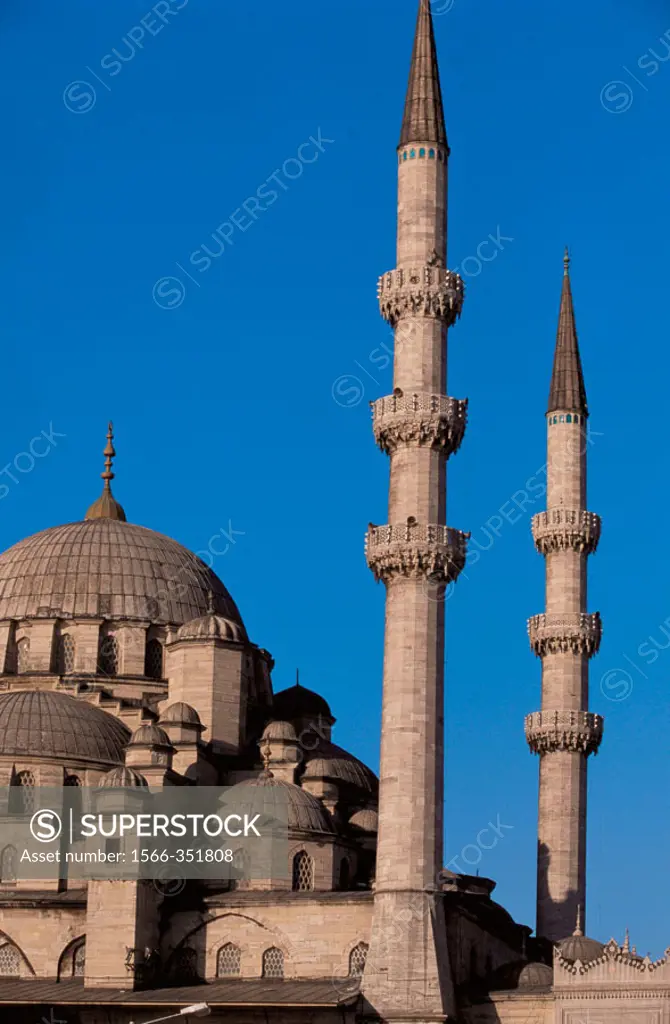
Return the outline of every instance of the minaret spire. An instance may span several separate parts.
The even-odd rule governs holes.
[[[105,469],[100,475],[104,482],[102,495],[91,505],[86,514],[85,519],[109,519],[126,522],[125,512],[122,507],[113,497],[111,489],[111,481],[115,475],[112,470],[113,459],[116,453],[113,443],[113,426],[110,421],[108,425],[107,443],[103,452],[105,459]]]
[[[463,570],[468,536],[446,525],[446,467],[449,456],[459,448],[465,429],[467,403],[447,396],[447,332],[461,314],[463,282],[447,268],[447,145],[430,4],[421,0],[398,162],[398,211],[396,267],[382,276],[378,288],[381,313],[395,331],[393,393],[373,403],[373,429],[379,447],[391,457],[387,526],[370,525],[366,541],[367,565],[386,588],[382,730],[376,881],[370,943],[361,990],[368,1004],[366,1015],[398,1024],[438,1024],[455,1011],[441,876],[443,859],[445,589]]]
[[[430,0],[419,0],[419,9],[400,142],[400,147],[410,143],[430,140],[447,148],[447,139],[441,87]]]
[[[584,416],[588,416],[586,393],[576,328],[570,277],[570,257],[566,247],[564,258],[564,272],[557,337],[547,413],[562,409],[579,413]]]
[[[531,648],[542,661],[542,709],[526,717],[526,737],[531,751],[540,755],[539,779],[537,883],[537,935],[554,941],[585,932],[587,759],[600,748],[604,720],[589,710],[589,660],[599,650],[602,628],[599,614],[587,612],[587,558],[597,549],[601,528],[600,517],[587,510],[587,403],[575,326],[569,271],[570,258],[566,249],[558,335],[547,418],[547,510],[533,517],[532,526],[536,548],[545,557],[546,611],[529,619],[528,628]]]

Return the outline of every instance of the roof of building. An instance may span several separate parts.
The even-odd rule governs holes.
[[[235,979],[178,987],[137,991],[84,987],[83,979],[73,979],[59,982],[34,978],[24,980],[0,978],[0,1005],[17,1004],[34,1008],[36,1013],[40,1007],[54,1007],[83,1004],[87,1007],[129,1005],[134,1007],[177,1008],[205,1001],[209,1006],[326,1007],[351,1004],[359,997],[360,979],[271,980],[267,979]]]
[[[182,624],[207,613],[211,591],[216,613],[243,627],[240,613],[224,585],[200,558],[174,540],[138,525],[106,518],[99,518],[53,527],[22,540],[0,555],[0,619],[22,619],[40,617],[133,619],[158,623]]]
[[[588,963],[602,956],[604,949],[604,944],[581,934],[575,934],[561,941],[558,947],[560,954],[565,960],[574,961],[579,960],[583,963]]]
[[[303,776],[328,779],[340,783],[351,785],[368,794],[375,795],[378,791],[379,785],[377,777],[371,769],[349,752],[328,740],[322,739],[314,733],[314,743],[303,737],[304,756],[306,760]]]
[[[181,701],[170,704],[161,714],[159,720],[159,724],[185,724],[202,726],[201,720],[197,711],[190,705]]]
[[[277,807],[277,817],[281,820],[286,820],[289,827],[305,831],[328,833],[334,833],[334,827],[326,809],[318,799],[299,786],[273,776],[271,772],[266,771],[255,778],[244,780],[235,787],[236,792],[241,787],[255,787],[273,790],[273,796],[268,800],[262,799],[262,810],[267,814],[271,812],[273,807]],[[259,811],[260,807],[254,806],[254,810]]]
[[[143,788],[148,786],[147,781],[143,775],[131,768],[124,765],[114,768],[103,776],[98,783],[98,788]]]
[[[570,259],[567,249],[564,258],[564,272],[557,337],[547,413],[559,410],[573,411],[588,416],[587,400],[576,328],[569,269]]]
[[[54,691],[26,691],[11,691],[0,697],[0,755],[70,758],[112,764],[123,762],[124,750],[130,736],[128,729],[120,720],[97,707],[63,693]]]
[[[166,746],[170,747],[172,745],[169,737],[165,731],[159,726],[154,724],[144,724],[135,730],[132,735],[129,744],[131,746]]]
[[[297,736],[293,725],[289,722],[276,720],[272,720],[266,725],[262,735],[262,739],[267,740],[280,740],[297,742]]]
[[[420,0],[410,72],[400,140],[401,147],[412,142],[432,142],[447,147],[447,137],[431,7],[429,0]]]
[[[239,643],[246,641],[246,633],[241,621],[236,621],[213,612],[209,612],[186,623],[179,628],[177,635],[178,640],[219,640]]]
[[[320,695],[297,682],[293,686],[274,694],[272,707],[273,717],[278,720],[290,720],[314,716],[315,725],[319,725],[319,718],[335,721],[327,701]]]
[[[371,833],[377,833],[378,829],[378,812],[371,808],[365,808],[355,812],[349,819],[349,825],[356,829]]]

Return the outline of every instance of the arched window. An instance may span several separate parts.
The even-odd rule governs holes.
[[[313,860],[306,851],[301,851],[293,858],[292,887],[293,891],[309,891],[313,890]]]
[[[159,680],[163,678],[163,647],[160,641],[154,638],[147,642],[145,654],[145,676],[149,678]]]
[[[421,158],[425,158],[426,152],[425,148],[420,148],[419,153],[419,157]]]
[[[284,979],[284,954],[278,947],[272,947],[264,951],[262,961],[262,976],[265,978]]]
[[[350,867],[348,859],[345,856],[340,863],[339,872],[339,889],[346,892],[349,888],[350,882]]]
[[[27,636],[17,642],[17,671],[19,674],[28,672],[30,668],[30,640]]]
[[[363,976],[367,956],[369,947],[367,943],[363,942],[359,942],[351,951],[349,957],[349,977],[359,978]]]
[[[217,977],[238,977],[240,974],[241,958],[241,951],[239,947],[232,943],[227,943],[218,950],[217,957]]]
[[[61,675],[70,674],[74,672],[75,664],[75,639],[69,634],[65,634],[60,636],[58,640],[57,659],[57,672]]]
[[[35,778],[32,771],[22,771],[17,774],[12,781],[9,802],[9,812],[15,814],[23,814],[33,811],[35,804],[35,796],[34,792],[35,782]]]
[[[566,422],[569,423],[573,422],[572,421],[572,416],[571,414],[567,414],[566,418]]]
[[[15,847],[11,845],[5,846],[0,854],[0,882],[7,884],[15,883],[17,879],[17,868],[18,862],[17,851]]]
[[[83,977],[85,972],[85,955],[86,951],[85,942],[81,942],[73,951],[72,966],[72,977]]]
[[[16,977],[20,976],[21,970],[21,956],[17,948],[12,943],[8,942],[0,947],[0,976],[11,977]]]
[[[101,637],[98,655],[98,673],[104,675],[113,676],[118,674],[119,664],[119,654],[117,637],[113,634],[108,634]]]
[[[66,787],[80,787],[82,784],[81,780],[79,776],[75,774],[69,774],[65,776],[64,785]]]

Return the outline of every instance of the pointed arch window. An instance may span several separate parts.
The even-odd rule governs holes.
[[[359,978],[363,976],[369,947],[367,943],[363,942],[359,942],[351,951],[349,957],[349,977]]]
[[[293,858],[292,885],[293,891],[311,891],[314,887],[314,878],[313,861],[309,854],[305,851],[301,851]]]
[[[17,880],[18,857],[16,848],[11,845],[5,846],[0,854],[0,882],[4,884],[14,884]]]
[[[98,655],[98,670],[99,674],[110,676],[114,676],[118,674],[119,668],[119,647],[116,635],[110,633],[101,637]]]
[[[69,634],[63,634],[58,638],[57,659],[57,672],[61,675],[70,674],[74,672],[75,666],[75,639]]]
[[[24,637],[18,641],[16,648],[16,659],[17,673],[20,674],[30,671],[30,638]]]
[[[241,963],[241,951],[239,947],[232,943],[227,943],[220,948],[217,954],[217,977],[237,977],[240,975]]]
[[[152,679],[159,680],[163,678],[163,647],[159,639],[153,638],[146,643],[145,658],[145,676]]]
[[[72,963],[72,977],[83,977],[85,972],[85,961],[86,951],[85,942],[82,942],[74,949]]]
[[[16,977],[20,976],[22,959],[18,949],[10,941],[0,947],[0,976],[9,977]]]
[[[283,951],[276,947],[272,947],[264,950],[262,961],[262,974],[263,978],[284,979],[284,956]]]

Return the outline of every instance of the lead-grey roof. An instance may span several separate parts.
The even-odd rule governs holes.
[[[578,412],[587,417],[588,413],[586,392],[580,354],[576,327],[569,269],[569,258],[566,251],[564,273],[556,344],[548,408],[548,412],[560,410]]]
[[[137,525],[106,519],[95,519],[50,528],[21,541],[0,555],[0,620],[42,617],[101,617],[141,620],[179,625],[207,613],[211,590],[214,610],[226,618],[242,625],[240,613],[223,584],[201,559],[173,539]]]
[[[104,764],[117,765],[124,761],[124,749],[130,738],[129,730],[120,720],[97,707],[63,693],[52,691],[14,691],[0,696],[0,755],[5,756],[70,758],[76,760],[88,760]]]
[[[430,0],[420,0],[412,59],[400,141],[401,146],[414,142],[432,142],[448,147],[438,63]]]

